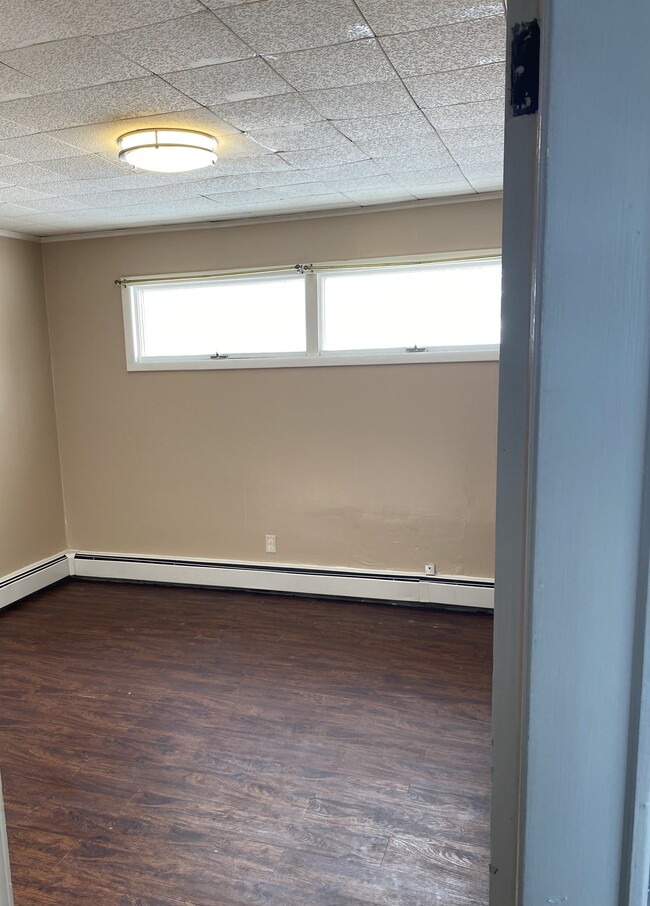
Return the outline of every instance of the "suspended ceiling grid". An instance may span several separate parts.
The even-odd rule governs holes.
[[[0,0],[0,229],[40,235],[353,208],[492,191],[501,188],[505,39],[504,5],[497,0],[237,0]],[[217,165],[187,174],[172,175],[137,172],[118,161],[116,140],[123,132],[152,125],[183,126],[213,133],[220,140]]]

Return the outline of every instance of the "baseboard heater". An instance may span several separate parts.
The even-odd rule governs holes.
[[[107,579],[271,592],[300,595],[365,599],[417,605],[441,605],[477,609],[494,609],[494,582],[458,577],[433,577],[410,574],[316,568],[260,563],[230,562],[174,558],[75,552],[70,563],[71,573],[81,578]]]
[[[63,552],[50,558],[40,561],[4,577],[0,578],[0,609],[18,601],[69,576],[70,572],[70,557]]]

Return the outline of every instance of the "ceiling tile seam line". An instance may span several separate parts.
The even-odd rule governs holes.
[[[147,25],[140,26],[130,29],[120,28],[114,31],[101,32],[101,33],[90,31],[85,32],[65,38],[57,38],[45,41],[37,41],[19,48],[10,48],[13,49],[19,49],[35,47],[55,43],[60,43],[80,37],[88,37],[101,40],[103,36],[116,35],[128,30],[132,31],[164,24],[172,22],[198,14],[199,10],[193,13],[191,12],[186,12],[180,15],[175,15],[148,23]],[[203,4],[202,0],[196,0],[210,12],[214,14],[225,27],[232,31],[229,26],[219,18],[215,10],[208,7]]]
[[[261,58],[271,66],[278,76],[290,86],[292,91],[298,90],[287,81],[273,66],[272,59],[285,54],[266,54],[258,52],[246,42],[233,32],[234,36],[248,47],[254,55],[254,57],[245,57],[234,60],[202,67],[192,67],[188,70],[170,70],[164,73],[157,73],[140,64],[113,48],[102,40],[105,35],[92,35],[94,34],[75,36],[76,37],[89,37],[94,38],[100,42],[104,47],[117,53],[124,59],[141,67],[144,72],[151,75],[141,77],[111,80],[107,82],[102,82],[70,88],[59,89],[52,91],[47,91],[30,95],[26,98],[16,98],[10,100],[21,100],[33,97],[43,97],[68,91],[77,91],[100,86],[101,85],[113,85],[131,81],[137,81],[141,78],[156,77],[162,78],[165,75],[172,75],[181,72],[204,69],[212,66],[227,65],[232,62],[240,62],[257,57]],[[389,63],[400,81],[404,84],[403,78],[399,73],[386,52],[382,42],[382,38],[387,37],[391,37],[394,35],[388,35],[384,36],[375,36],[371,38],[366,37],[356,38],[351,41],[337,42],[333,44],[321,45],[311,48],[306,48],[303,50],[285,52],[289,54],[301,53],[310,50],[319,50],[338,47],[345,46],[363,41],[376,40],[380,46],[383,53]],[[477,64],[471,67],[455,67],[451,69],[438,70],[411,76],[408,78],[418,78],[438,75],[438,73],[477,69],[479,69],[483,66],[492,65],[505,61],[505,54],[504,60],[494,61],[487,63]],[[29,47],[44,46],[48,44],[61,43],[66,40],[74,40],[74,38],[29,45]],[[18,74],[28,78],[34,78],[34,77],[7,64],[2,63]],[[460,20],[473,22],[478,21],[483,21],[489,19],[500,19],[503,17],[481,17],[478,19]],[[181,94],[185,94],[185,92],[165,80],[165,82]],[[174,21],[189,17],[186,15],[179,17],[163,21],[163,22]],[[215,18],[228,29],[232,31],[226,24],[215,13]],[[425,29],[408,32],[400,33],[405,35],[417,33]],[[344,85],[336,87],[344,88],[353,86]],[[437,28],[444,28],[448,26],[444,25],[434,27]],[[105,34],[120,34],[120,31],[112,33]],[[359,84],[374,84],[372,82]],[[184,95],[193,100],[190,95]],[[358,5],[355,1],[355,6],[359,9]],[[142,26],[142,28],[150,27],[152,26]],[[449,24],[460,24],[458,22]],[[139,29],[132,29],[133,32]],[[214,14],[214,10],[210,11]],[[0,58],[2,53],[0,50]]]
[[[285,213],[275,215],[257,216],[207,221],[189,221],[170,224],[146,225],[72,233],[41,235],[27,235],[23,238],[45,244],[56,242],[106,238],[161,232],[183,232],[194,229],[218,229],[245,226],[250,226],[289,221],[318,219],[324,217],[347,216],[368,213],[386,213],[413,208],[429,207],[467,203],[474,201],[493,201],[502,199],[502,192],[467,193],[459,195],[425,199],[417,199],[413,202],[399,202],[382,205],[373,205],[363,208],[358,205],[354,207],[318,210],[291,214]]]
[[[240,134],[245,134],[247,133],[228,121],[225,117],[216,114],[211,107],[191,97],[185,90],[181,89],[169,82],[165,76],[171,76],[180,72],[193,71],[191,70],[178,70],[169,72],[162,74],[156,73],[152,73],[153,76],[159,78],[171,88],[202,108],[213,114],[216,117],[222,119],[231,126],[237,129]],[[287,80],[273,69],[273,70],[287,87],[287,91],[265,96],[261,98],[252,98],[248,100],[262,100],[266,97],[281,97],[296,93],[300,94]],[[240,62],[247,60],[256,59],[254,58],[245,58],[241,61],[231,61],[234,62]],[[199,67],[196,69],[209,68],[211,67]],[[229,65],[227,64],[214,64],[217,65]]]
[[[411,91],[406,84],[403,78],[390,58],[380,38],[378,44],[382,53],[392,68],[403,87],[415,105],[419,112],[423,112],[423,108],[419,104]],[[430,124],[433,132],[459,168],[460,172],[465,179],[465,175],[458,164],[458,163],[449,150],[448,146],[442,139],[437,130],[427,116],[427,120]],[[354,0],[355,7],[361,12],[357,0]]]
[[[72,89],[61,89],[54,91],[50,91],[39,94],[31,95],[25,98],[19,98],[4,102],[0,102],[0,116],[2,116],[2,105],[5,103],[11,103],[16,100],[28,100],[32,98],[54,96],[69,91],[81,91],[89,89],[111,85],[116,85],[140,81],[151,78],[158,78],[179,94],[186,98],[195,106],[186,108],[173,112],[182,113],[199,107],[208,111],[214,113],[211,107],[196,100],[191,95],[168,82],[164,77],[166,75],[172,75],[178,72],[183,72],[188,70],[180,70],[163,74],[154,73],[143,67],[143,71],[150,74],[134,79],[123,79],[110,82],[105,82]],[[481,69],[484,66],[495,65],[495,63],[481,64],[471,67],[464,67],[447,70],[439,70],[435,72],[425,73],[412,78],[426,78],[449,72],[461,72],[467,70]],[[295,93],[299,94],[302,98],[302,92],[296,89],[274,69],[277,75],[284,80],[289,89],[289,91],[266,96],[264,97],[280,97]],[[405,88],[416,105],[418,110],[423,111],[432,108],[421,107],[414,98],[411,92],[406,85],[402,77],[397,72],[397,78]],[[333,90],[341,90],[348,88],[360,87],[362,85],[383,84],[377,81],[366,82],[340,86]],[[80,124],[76,127],[67,127],[70,128],[78,128],[82,126],[100,125],[104,123],[116,122],[116,120],[94,120],[90,122]],[[49,130],[44,132],[36,132],[26,133],[25,137],[32,135],[46,135],[56,138],[56,132],[63,130]],[[165,112],[157,114],[138,114],[121,118],[119,120],[139,119],[148,116],[165,115]],[[4,118],[16,126],[24,127],[22,123],[5,116]],[[323,117],[323,121],[329,122],[333,125],[337,121],[328,119]],[[442,107],[457,106],[460,105],[438,105]],[[70,143],[57,139],[57,140],[69,145]],[[388,59],[392,68],[395,69],[389,58]],[[241,134],[248,134],[242,130],[239,130]],[[374,117],[362,117],[359,119],[366,119]],[[197,71],[202,68],[209,68],[207,67],[198,67]],[[385,55],[385,51],[382,45],[382,51]],[[486,100],[499,99],[497,98],[491,98]],[[217,65],[229,65],[227,64],[214,64]],[[333,47],[342,45],[330,45]],[[70,145],[74,148],[79,146]],[[308,104],[314,109],[312,104]],[[495,61],[499,63],[503,61]]]
[[[432,123],[432,127],[438,136],[439,140],[443,145],[454,162],[463,178],[471,187],[475,191],[474,187],[465,173],[461,165],[447,143],[440,134],[437,129],[436,130]]]
[[[375,33],[378,40],[385,38],[401,37],[420,34],[422,32],[443,29],[464,24],[480,23],[491,20],[504,20],[506,14],[499,14],[484,16],[468,17],[434,25],[426,26],[422,28],[414,28],[406,31],[394,32],[390,32],[379,35]]]
[[[406,91],[418,110],[422,109],[410,90],[396,67],[393,63],[385,49],[380,39],[378,37],[377,42],[381,52],[386,60],[393,70],[395,74],[405,91]],[[354,4],[357,9],[359,9],[358,3],[354,0]],[[435,134],[437,134],[435,128],[432,127]]]
[[[98,37],[83,35],[57,41],[47,42],[37,45],[12,49],[7,53],[12,53],[33,47],[44,47],[50,44],[58,44],[83,38],[89,37],[93,40],[122,60],[140,68],[144,74],[149,73],[147,69],[105,43]],[[24,97],[16,98],[9,100],[25,100],[35,97],[42,97],[67,91],[82,90],[108,84],[114,84],[118,81],[130,81],[147,76],[134,76],[113,82],[95,82],[74,87],[60,88],[50,91],[35,92]],[[8,64],[2,59],[6,51],[0,51],[0,64],[14,70],[18,74],[38,84],[38,77],[30,73],[15,68]]]
[[[157,76],[144,67],[140,67],[144,75],[135,77],[93,83],[38,92],[16,98],[10,98],[0,102],[0,116],[2,105],[19,101],[24,101],[36,98],[52,97],[64,93],[82,91],[112,85],[123,84],[129,82],[139,81]],[[3,119],[8,120],[14,124],[22,127],[24,124],[3,115]],[[31,79],[35,78],[19,70],[15,70],[18,74]],[[131,63],[134,62],[123,56],[123,59]],[[30,134],[44,134],[42,133],[27,133]],[[1,61],[2,65],[7,65]]]
[[[143,69],[146,74],[137,78],[121,79],[73,88],[59,89],[55,91],[34,95],[24,98],[19,98],[0,102],[0,117],[10,122],[14,125],[22,127],[31,128],[25,124],[4,115],[2,111],[3,105],[23,100],[30,100],[34,98],[39,98],[50,97],[70,92],[86,91],[96,88],[139,82],[153,78],[161,78],[156,74],[149,74],[149,70]],[[82,123],[77,125],[94,125],[109,122],[114,122],[117,120],[96,120],[89,123]],[[43,134],[50,134],[37,131],[16,137],[26,137],[26,135]],[[150,114],[137,114],[126,118],[139,118]],[[202,106],[198,102],[188,97],[188,100],[192,100],[193,107]],[[187,97],[183,92],[173,86],[169,86],[182,95]],[[163,115],[170,110],[157,114],[150,115]],[[65,128],[78,128],[74,126]],[[171,111],[174,112],[183,112],[181,111]]]
[[[147,72],[154,76],[159,76],[163,75],[152,70],[122,53],[103,40],[106,37],[113,37],[128,32],[129,34],[172,22],[203,14],[199,11],[159,22],[141,26],[131,29],[121,30],[117,32],[108,33],[94,37],[105,47],[117,53],[126,60],[142,67]],[[205,11],[210,13],[215,20],[237,41],[244,45],[250,52],[249,56],[241,57],[202,67],[192,67],[188,70],[168,70],[163,74],[171,74],[188,71],[194,68],[198,69],[207,68],[212,65],[226,65],[252,59],[260,55],[250,44],[240,37],[217,15],[216,11],[203,4]]]

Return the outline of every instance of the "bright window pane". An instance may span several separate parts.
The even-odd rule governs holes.
[[[144,287],[139,290],[140,357],[189,356],[298,353],[306,351],[305,294],[303,277],[225,280],[209,283]]]
[[[328,274],[323,279],[322,325],[323,331],[321,350],[328,351],[403,349],[410,347],[461,347],[498,344],[500,339],[501,264],[497,260],[467,263],[365,270]]]

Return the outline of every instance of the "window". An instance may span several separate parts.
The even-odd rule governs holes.
[[[239,278],[190,283],[155,284],[136,288],[140,354],[143,360],[152,359],[208,357],[212,355],[245,356],[306,354],[306,331],[303,277],[296,276]]]
[[[500,259],[486,258],[451,262],[299,266],[293,269],[242,274],[131,279],[122,281],[128,366],[130,370],[259,367],[449,361],[497,358],[500,328]]]

